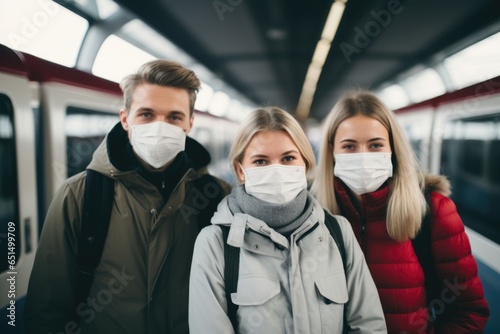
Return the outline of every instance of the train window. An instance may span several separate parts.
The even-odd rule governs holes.
[[[404,80],[404,85],[410,97],[413,102],[418,102],[440,95],[445,93],[446,91],[444,84],[438,73],[434,69],[430,68],[427,68],[411,76]]]
[[[225,93],[221,91],[216,91],[213,95],[208,110],[211,114],[213,114],[217,116],[223,116],[226,114],[230,101],[230,97]]]
[[[84,170],[90,162],[93,154],[95,150],[103,140],[105,136],[120,119],[117,114],[103,112],[74,107],[67,107],[65,123],[65,127],[67,147],[67,177],[72,176]]]
[[[202,126],[203,125],[197,126],[196,120],[194,125],[189,135],[191,137],[197,141],[206,148],[209,152],[213,161],[217,159],[215,148],[215,144],[212,131],[216,129],[211,130],[210,128]],[[202,120],[198,120],[199,123]]]
[[[150,54],[129,43],[115,35],[110,35],[103,43],[97,55],[91,72],[96,75],[112,81],[119,82],[127,75],[133,73],[143,64],[156,58]],[[127,55],[127,57],[123,57],[123,55]]]
[[[70,67],[74,66],[84,37],[89,25],[87,20],[53,1],[43,0],[24,0],[22,1],[3,1],[0,5],[0,13],[10,13],[3,16],[0,25],[1,30],[9,33],[0,33],[0,43],[17,50],[33,54],[45,59]]]
[[[462,170],[476,176],[483,176],[484,160],[484,149],[485,145],[484,141],[478,140],[464,140],[461,144],[462,148],[460,157],[459,161],[459,165]]]
[[[378,92],[377,95],[387,106],[393,110],[401,108],[407,106],[410,102],[406,92],[400,85],[394,84],[387,87]]]
[[[0,166],[0,254],[9,254],[9,245],[8,241],[9,233],[15,233],[15,255],[16,263],[18,258],[21,247],[19,235],[20,231],[19,227],[18,194],[16,151],[15,143],[13,109],[12,104],[7,96],[0,94],[0,155],[2,159]],[[7,256],[0,261],[0,273],[8,269]]]
[[[488,164],[488,173],[489,178],[496,187],[500,187],[500,139],[496,139],[491,142],[489,151],[488,156],[489,157]]]
[[[486,116],[451,121],[446,124],[444,129],[441,153],[441,163],[442,173],[448,177],[451,183],[453,191],[451,197],[455,202],[465,225],[482,234],[487,236],[496,242],[500,242],[500,228],[498,224],[500,217],[497,206],[500,200],[500,124],[498,115]]]
[[[87,14],[91,16],[95,19],[106,19],[111,15],[118,11],[119,7],[116,3],[110,0],[96,0],[92,1],[72,0],[65,0],[68,4],[73,5],[83,11]]]
[[[195,108],[200,111],[207,112],[210,104],[210,102],[213,96],[214,92],[213,88],[209,85],[203,82],[201,82],[201,88],[198,94],[197,93],[197,98],[195,104]]]
[[[496,76],[500,75],[500,47],[500,32],[499,32],[451,56],[444,60],[444,64],[449,73],[450,77],[455,88],[459,89],[475,83],[483,81]]]

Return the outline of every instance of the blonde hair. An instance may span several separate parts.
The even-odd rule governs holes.
[[[258,133],[264,131],[285,131],[291,138],[297,147],[306,165],[306,173],[310,172],[315,167],[315,159],[312,147],[307,137],[298,122],[287,112],[277,107],[268,107],[254,110],[247,116],[241,125],[230,151],[229,156],[233,171],[238,178],[238,163],[241,163],[244,153],[252,138]]]
[[[193,114],[197,93],[200,87],[200,82],[194,72],[184,67],[180,63],[164,60],[153,60],[142,65],[135,74],[128,75],[119,83],[123,93],[124,105],[127,115],[128,115],[132,101],[132,97],[135,90],[140,84],[147,83],[161,86],[165,86],[181,88],[186,90],[189,96],[190,110],[190,116]]]
[[[364,115],[378,120],[388,131],[392,153],[393,173],[387,211],[386,223],[389,236],[396,241],[402,241],[414,238],[420,229],[422,219],[426,210],[426,201],[423,194],[424,178],[419,168],[417,161],[401,127],[397,121],[393,112],[388,109],[378,98],[368,91],[358,90],[345,93],[336,104],[325,121],[320,150],[319,163],[311,190],[323,207],[335,214],[341,214],[335,195],[334,188],[335,179],[333,174],[335,163],[333,154],[334,140],[337,128],[343,121],[357,115]]]

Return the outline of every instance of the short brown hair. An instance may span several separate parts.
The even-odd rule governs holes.
[[[188,92],[190,105],[190,116],[193,112],[197,93],[200,87],[200,82],[194,72],[184,67],[180,63],[164,60],[153,60],[142,65],[135,74],[128,75],[120,82],[120,88],[122,89],[125,109],[128,115],[132,101],[132,96],[137,86],[141,84],[146,83],[162,86],[166,86],[182,88]]]

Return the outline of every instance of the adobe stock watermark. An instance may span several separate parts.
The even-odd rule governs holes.
[[[13,48],[18,49],[23,45],[27,43],[38,35],[40,30],[46,27],[54,16],[56,16],[60,9],[59,5],[52,1],[46,0],[39,0],[38,3],[39,9],[29,16],[21,18],[21,25],[19,33],[13,32],[8,32],[7,37]]]
[[[414,315],[410,322],[410,325],[415,326],[420,326],[416,333],[425,333],[429,324],[435,321],[437,317],[445,312],[447,306],[455,301],[467,288],[466,286],[460,284],[456,276],[453,283],[446,279],[442,282],[444,287],[441,291],[439,296],[431,300],[428,304],[429,311],[425,319],[421,318],[416,319],[417,315]],[[409,334],[409,332],[403,331],[398,334]]]
[[[339,46],[348,64],[352,63],[352,55],[361,53],[361,50],[369,46],[372,40],[380,35],[384,28],[388,27],[392,20],[393,15],[397,15],[402,12],[403,8],[400,0],[390,0],[387,4],[386,9],[378,10],[380,11],[371,10],[370,13],[372,20],[368,21],[361,29],[359,26],[354,27],[355,35],[353,39],[353,44],[345,42],[341,42]]]
[[[218,16],[220,21],[223,22],[225,18],[224,17],[225,13],[228,12],[233,12],[236,7],[240,5],[243,1],[244,0],[228,0],[224,1],[220,0],[215,0],[211,3]]]
[[[193,198],[191,203],[183,203],[179,209],[182,216],[187,225],[190,223],[190,218],[192,215],[197,216],[212,203],[212,200],[216,198],[224,190],[218,185],[213,181],[205,184],[201,190],[194,186],[192,190],[194,194]],[[212,217],[206,217],[209,219]]]
[[[126,273],[125,268],[122,268],[121,273],[114,269],[110,270],[113,277],[108,281],[107,287],[100,289],[95,295],[87,297],[87,299],[76,307],[76,313],[80,318],[80,324],[75,321],[70,321],[65,324],[64,332],[54,333],[50,332],[49,334],[77,334],[82,332],[80,326],[84,322],[88,324],[92,322],[98,313],[103,311],[107,305],[109,305],[113,300],[115,295],[121,293],[136,276],[130,275]]]

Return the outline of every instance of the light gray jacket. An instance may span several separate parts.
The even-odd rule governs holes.
[[[227,244],[240,248],[240,262],[237,292],[231,295],[233,302],[239,306],[237,311],[238,333],[342,333],[344,306],[351,333],[387,333],[385,320],[377,291],[358,243],[348,222],[344,217],[336,216],[342,231],[347,260],[347,276],[344,272],[340,253],[324,222],[325,217],[323,209],[313,198],[314,207],[310,216],[291,236],[289,241],[262,221],[251,216],[239,213],[233,215],[228,208],[226,197],[219,205],[210,225],[201,231],[196,241],[190,279],[189,324],[191,333],[235,333],[227,314],[227,305],[225,293],[223,235],[218,225],[231,225]]]

